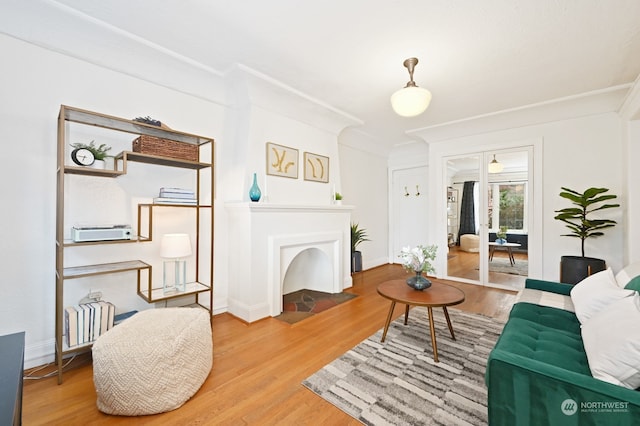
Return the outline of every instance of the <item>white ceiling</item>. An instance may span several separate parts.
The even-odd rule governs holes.
[[[254,69],[363,121],[362,131],[384,144],[391,145],[407,141],[406,131],[634,82],[640,72],[640,0],[328,0],[305,2],[293,0],[56,0],[61,4],[223,73],[237,62]],[[419,58],[414,77],[417,84],[430,90],[434,96],[431,105],[423,115],[413,118],[404,118],[394,115],[388,97],[408,81],[408,73],[401,63],[412,55]]]

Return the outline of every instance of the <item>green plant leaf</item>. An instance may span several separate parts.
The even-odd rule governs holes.
[[[365,229],[361,229],[357,223],[351,223],[351,251],[354,252],[357,250],[358,245],[365,241],[369,241],[367,233]]]
[[[579,207],[569,207],[554,211],[558,213],[554,218],[565,223],[565,225],[571,232],[571,234],[563,234],[560,236],[567,236],[581,239],[582,256],[584,257],[584,243],[585,239],[605,235],[601,230],[615,226],[617,222],[610,219],[593,219],[589,215],[597,211],[618,207],[621,205],[612,203],[595,206],[594,205],[617,198],[617,196],[612,194],[604,194],[610,190],[606,188],[593,187],[586,189],[582,194],[576,191],[565,187],[561,187],[560,197],[568,200],[574,205]]]

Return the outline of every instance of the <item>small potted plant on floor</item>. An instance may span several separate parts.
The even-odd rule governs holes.
[[[562,235],[581,239],[581,256],[561,256],[561,265],[560,280],[565,283],[576,284],[591,274],[606,269],[606,264],[604,260],[585,256],[585,239],[592,238],[604,235],[603,230],[615,226],[617,222],[610,219],[595,219],[590,215],[597,211],[619,207],[619,204],[600,204],[618,197],[612,194],[604,194],[610,190],[606,188],[589,188],[582,193],[562,187],[561,197],[570,201],[576,207],[568,207],[556,211],[555,219],[562,221],[571,232]]]
[[[352,223],[351,226],[351,254],[352,252],[351,271],[353,273],[362,271],[362,253],[357,250],[358,245],[366,241],[370,241],[367,237],[367,233],[365,229],[359,228],[359,225]]]

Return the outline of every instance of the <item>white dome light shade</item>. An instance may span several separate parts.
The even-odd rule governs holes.
[[[503,164],[498,162],[495,157],[495,153],[494,156],[493,160],[489,163],[488,168],[488,172],[491,173],[498,173],[502,172],[504,168]]]
[[[399,115],[405,117],[414,117],[424,112],[428,107],[432,98],[431,92],[423,88],[415,86],[409,86],[396,91],[391,97],[391,104],[394,111]]]
[[[393,110],[399,115],[405,117],[414,117],[424,112],[429,105],[432,97],[431,93],[427,90],[417,86],[413,79],[414,70],[419,61],[416,57],[407,59],[402,63],[407,69],[410,75],[410,79],[406,86],[393,94],[390,99]]]

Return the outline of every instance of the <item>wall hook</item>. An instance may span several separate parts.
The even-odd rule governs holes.
[[[419,196],[420,196],[419,185],[416,185],[416,194],[414,195]]]
[[[408,191],[406,185],[404,188],[405,192],[404,196],[406,197],[410,196],[409,192]]]

